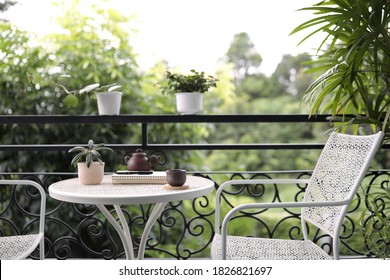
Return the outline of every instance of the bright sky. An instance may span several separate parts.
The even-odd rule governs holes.
[[[313,53],[313,48],[308,42],[297,48],[298,43],[306,33],[289,36],[293,28],[311,17],[310,13],[296,11],[297,9],[310,6],[319,0],[171,0],[110,0],[112,4],[125,14],[136,15],[138,34],[137,42],[135,44],[141,68],[149,68],[157,59],[164,59],[168,61],[170,67],[180,67],[184,70],[195,69],[211,73],[215,71],[218,59],[226,53],[234,35],[241,32],[247,32],[254,43],[263,60],[261,67],[263,73],[270,75],[275,69],[284,54],[296,54],[306,51]],[[20,3],[8,13],[8,18],[21,27],[39,33],[52,26],[49,19],[53,16],[50,9],[51,0],[15,0]]]

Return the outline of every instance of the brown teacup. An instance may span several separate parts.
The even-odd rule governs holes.
[[[166,171],[166,179],[169,185],[172,186],[183,186],[186,181],[186,170],[182,169],[172,169]]]

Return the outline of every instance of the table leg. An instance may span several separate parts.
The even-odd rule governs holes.
[[[163,203],[157,203],[154,208],[145,226],[143,234],[139,245],[138,256],[138,260],[142,260],[144,258],[144,254],[147,240],[148,237],[152,227],[157,219],[161,214],[167,203],[165,202]]]
[[[131,259],[134,259],[134,250],[132,244],[132,239],[129,228],[128,224],[125,217],[124,218],[123,212],[120,206],[121,205],[114,205],[114,207],[117,213],[121,223],[122,227],[123,231],[124,229],[125,239],[129,242],[128,246],[130,254]]]
[[[121,223],[121,226],[117,221],[107,209],[104,205],[96,205],[99,209],[114,227],[118,233],[120,237],[123,244],[127,260],[128,259],[134,259],[134,253],[132,245],[132,241],[128,225],[121,209],[119,205],[114,205],[114,207],[117,213]]]

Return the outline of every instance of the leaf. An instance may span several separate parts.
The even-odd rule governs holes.
[[[79,91],[80,94],[87,93],[91,92],[96,89],[99,88],[100,84],[98,83],[94,83],[96,84],[91,84],[85,87]]]
[[[78,151],[76,152],[82,152],[86,150],[85,147],[77,146],[72,148],[67,152],[70,153]]]
[[[95,150],[91,150],[90,152],[92,159],[95,159],[93,160],[98,159],[96,160],[102,159],[102,158],[99,152]]]
[[[88,150],[92,150],[94,146],[94,143],[92,139],[91,138],[88,142]]]
[[[89,168],[93,160],[91,152],[90,154],[89,152],[86,156],[86,164],[88,168]]]
[[[71,78],[71,76],[67,74],[61,74],[60,76],[59,74],[59,79],[65,78],[68,79],[66,78]]]
[[[75,95],[71,94],[68,94],[64,99],[64,103],[66,107],[70,108],[74,108],[77,107],[79,102],[78,103],[78,99]]]
[[[113,152],[113,150],[111,148],[107,147],[98,147],[94,149],[97,151],[109,151]]]
[[[108,92],[111,92],[119,88],[121,88],[121,86],[120,85],[117,85],[113,86],[109,88],[108,87]]]
[[[88,62],[90,61],[85,61],[82,66],[82,69],[87,69],[90,63]]]
[[[80,162],[85,154],[84,153],[80,153],[78,154],[72,159],[71,164],[72,166],[76,167],[78,162]]]

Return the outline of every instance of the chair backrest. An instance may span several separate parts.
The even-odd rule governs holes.
[[[334,238],[338,236],[340,228],[349,205],[353,198],[358,188],[365,176],[371,161],[375,154],[381,142],[383,136],[383,132],[379,132],[375,134],[363,136],[350,135],[332,132],[319,158],[304,196],[304,202],[347,201],[344,206],[330,207],[318,207],[302,208],[302,219],[311,223],[321,229]]]

